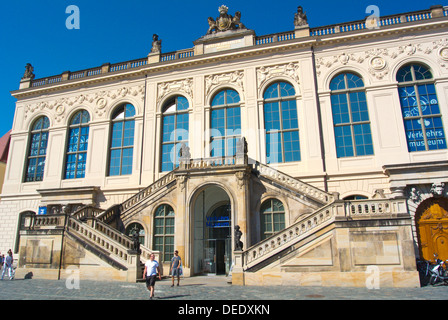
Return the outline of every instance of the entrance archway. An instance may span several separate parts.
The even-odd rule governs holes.
[[[434,260],[434,254],[438,254],[438,258],[445,260],[448,259],[448,199],[444,198],[430,198],[421,203],[416,212],[416,218],[417,232],[419,244],[420,257],[426,260]]]
[[[198,191],[192,206],[193,212],[193,260],[194,274],[228,274],[230,269],[232,256],[231,244],[232,235],[231,231],[232,223],[232,208],[229,196],[225,190],[218,186],[214,185],[210,185]]]

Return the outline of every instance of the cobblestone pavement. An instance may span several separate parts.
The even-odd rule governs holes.
[[[240,301],[245,300],[416,300],[448,300],[448,286],[430,286],[418,288],[383,288],[377,289],[329,287],[267,287],[263,286],[249,287],[233,286],[227,283],[226,278],[217,276],[213,277],[202,276],[182,279],[180,286],[171,287],[171,279],[164,279],[156,283],[155,289],[155,300],[163,301],[172,300],[236,300]],[[150,294],[143,283],[105,282],[81,280],[77,283],[63,280],[15,279],[11,281],[6,279],[0,282],[1,300],[148,300]]]

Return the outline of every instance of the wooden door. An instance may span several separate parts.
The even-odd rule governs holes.
[[[419,239],[420,256],[426,260],[434,260],[434,253],[438,254],[438,258],[445,260],[448,259],[448,199],[442,198],[433,198],[422,203],[417,210],[416,218],[418,219],[417,224]]]

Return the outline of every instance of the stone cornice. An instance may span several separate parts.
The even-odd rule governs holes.
[[[212,64],[226,62],[243,59],[250,57],[268,55],[278,53],[304,49],[313,47],[320,48],[337,44],[341,44],[393,36],[436,29],[448,28],[448,21],[447,17],[442,17],[425,20],[387,26],[376,29],[345,32],[322,36],[312,36],[252,46],[214,53],[198,55],[181,59],[175,60],[152,63],[132,69],[103,73],[96,75],[77,79],[62,81],[57,83],[17,90],[11,92],[12,96],[20,100],[45,94],[75,89],[102,83],[110,83],[122,80],[130,80],[144,77],[175,70],[180,70],[188,68],[195,68]]]

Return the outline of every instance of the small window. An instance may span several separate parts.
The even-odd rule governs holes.
[[[262,240],[263,240],[284,229],[285,227],[285,210],[282,202],[276,199],[270,199],[265,201],[262,205],[260,209],[261,219],[261,236]]]

